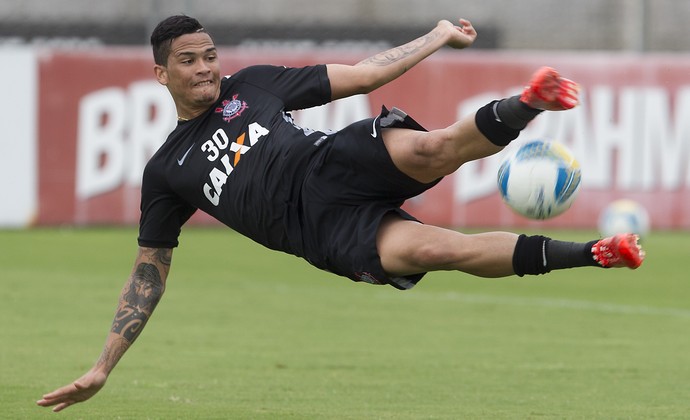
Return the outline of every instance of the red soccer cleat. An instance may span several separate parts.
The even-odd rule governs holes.
[[[633,269],[638,268],[642,263],[645,257],[645,253],[641,248],[639,244],[639,235],[629,234],[620,234],[607,238],[602,239],[593,245],[591,250],[594,258],[602,267],[627,267]]]
[[[548,67],[543,67],[534,73],[528,85],[523,91],[520,100],[527,105],[533,108],[538,109],[552,111],[566,110],[575,107],[579,102],[578,98],[579,86],[571,80],[561,77],[555,69]]]

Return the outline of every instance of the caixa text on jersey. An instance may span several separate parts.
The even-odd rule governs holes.
[[[264,136],[270,131],[259,124],[255,122],[248,126],[247,131],[238,136],[235,140],[231,142],[228,135],[222,128],[217,130],[212,136],[201,145],[202,152],[206,153],[206,158],[212,162],[217,162],[220,164],[212,168],[208,176],[209,181],[203,185],[203,193],[210,203],[217,207],[219,203],[223,187],[226,183],[228,177],[240,160],[242,155],[248,151],[253,146]]]

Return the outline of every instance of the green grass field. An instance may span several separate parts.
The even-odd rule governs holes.
[[[0,418],[173,419],[655,419],[690,418],[690,233],[655,233],[644,241],[649,258],[639,271],[586,269],[560,271],[536,278],[479,279],[458,273],[432,273],[412,291],[354,283],[314,269],[297,258],[264,249],[226,229],[186,229],[174,256],[167,291],[148,327],[111,376],[107,385],[95,398],[57,415],[33,403],[43,394],[80,376],[99,356],[121,288],[132,267],[136,251],[136,230],[118,229],[0,231]],[[562,239],[589,240],[593,232],[548,232]]]

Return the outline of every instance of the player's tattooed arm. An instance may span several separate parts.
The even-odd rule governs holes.
[[[459,49],[468,47],[473,43],[476,37],[476,31],[468,20],[460,19],[459,25],[455,25],[446,20],[440,21],[434,29],[428,33],[404,45],[379,53],[360,62],[360,65],[370,64],[380,66],[386,66],[404,59],[408,57],[412,57],[412,64],[415,64],[444,45]]]
[[[426,34],[405,44],[374,55],[354,65],[332,64],[327,65],[328,76],[331,87],[331,99],[334,100],[358,94],[366,94],[396,79],[418,63],[444,46],[449,46],[453,48],[464,48],[472,44],[476,36],[476,32],[469,21],[460,18],[458,26],[446,20],[440,21],[435,28]]]
[[[155,248],[146,248],[140,247],[133,271],[122,289],[117,309],[107,341],[102,353],[96,365],[109,373],[130,346],[137,338],[148,321],[161,298],[165,288],[165,284],[170,267],[172,255],[172,249]]]
[[[104,348],[100,357],[93,367],[78,379],[49,393],[45,394],[36,403],[40,406],[48,407],[53,406],[53,411],[60,411],[74,404],[88,400],[98,392],[105,384],[109,374],[142,330],[162,296],[171,262],[172,249],[161,249],[140,247],[133,270],[123,289],[116,314]]]
[[[408,43],[377,54],[361,61],[358,65],[365,65],[369,64],[377,66],[385,66],[399,61],[407,57],[416,53],[440,37],[440,35],[437,31],[433,31],[425,35]],[[404,69],[406,72],[407,68]]]

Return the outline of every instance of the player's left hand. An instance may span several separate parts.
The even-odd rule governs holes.
[[[456,49],[460,49],[468,47],[473,44],[477,36],[477,32],[469,20],[460,18],[459,21],[459,25],[455,25],[447,20],[442,20],[437,25],[443,27],[450,32],[450,37],[446,44],[451,47]]]

